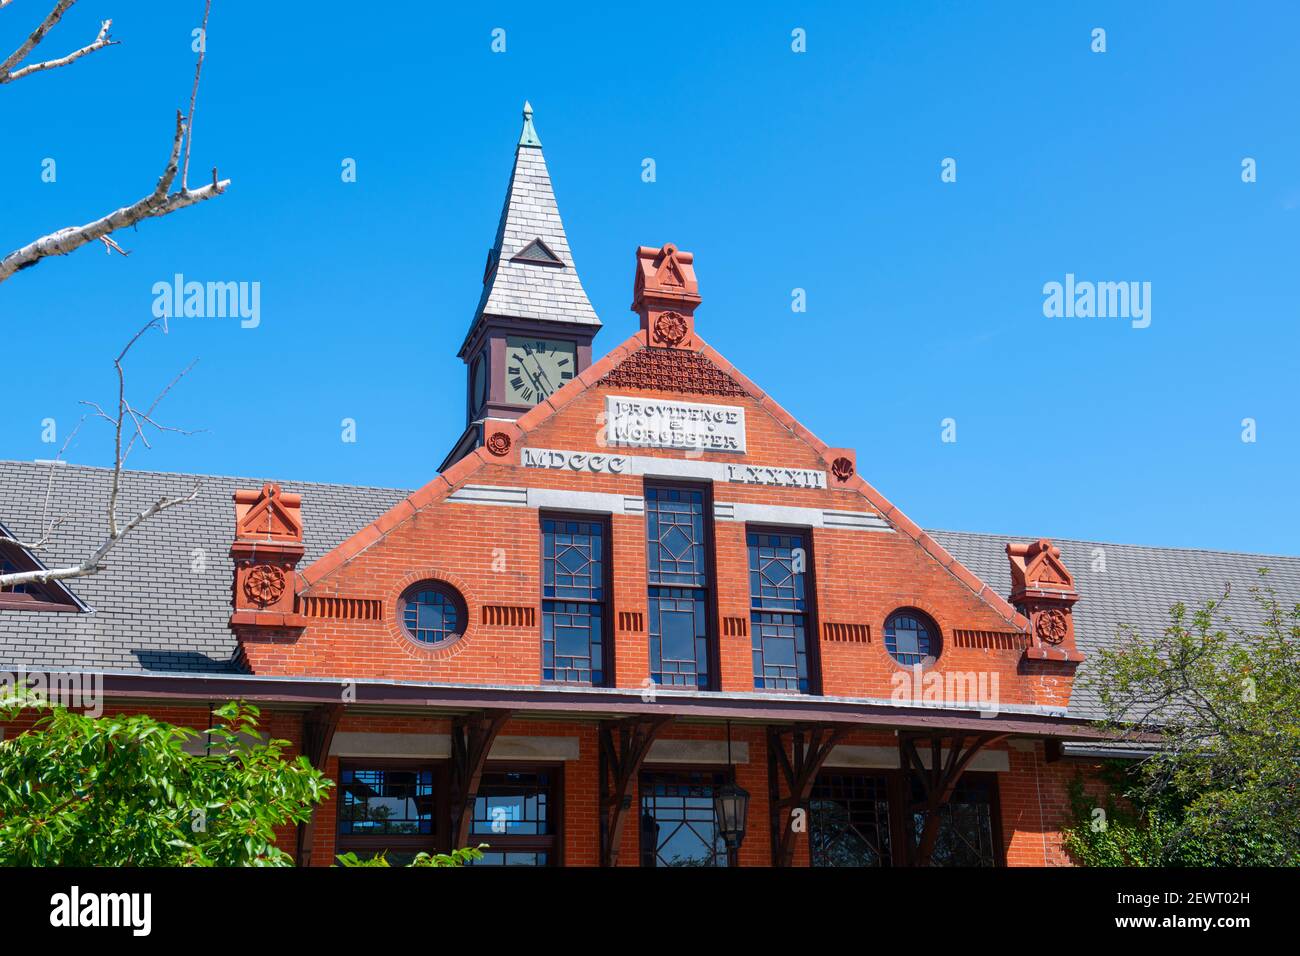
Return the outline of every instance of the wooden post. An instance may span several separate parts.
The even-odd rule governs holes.
[[[319,705],[303,715],[302,751],[314,768],[323,772],[327,762],[333,739],[344,710],[343,704]],[[318,808],[313,806],[308,820],[298,826],[298,865],[305,867],[311,865],[315,824]]]
[[[662,730],[673,719],[669,716],[649,718],[637,717],[614,721],[602,721],[599,728],[600,760],[601,866],[616,866],[627,813],[631,808],[631,787],[654,741]]]
[[[486,760],[496,738],[511,716],[511,710],[486,710],[453,718],[451,735],[450,826],[451,849],[458,849],[468,845],[472,820],[472,809]]]

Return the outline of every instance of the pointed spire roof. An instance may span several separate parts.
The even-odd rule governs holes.
[[[533,119],[531,105],[524,103],[523,124],[507,195],[485,271],[483,292],[470,329],[471,334],[484,315],[540,320],[599,329],[601,324],[584,291],[575,266]]]

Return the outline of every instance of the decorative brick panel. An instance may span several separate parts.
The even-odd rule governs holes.
[[[632,354],[597,383],[604,387],[655,390],[721,396],[743,396],[745,391],[724,372],[706,358],[695,352],[661,348],[646,348]]]
[[[618,630],[622,632],[639,633],[645,630],[644,613],[637,611],[620,611],[618,614]]]
[[[343,620],[376,621],[383,618],[383,601],[375,599],[328,596],[302,596],[299,601],[299,613],[309,618],[323,618]]]
[[[823,623],[823,640],[844,643],[870,643],[871,635],[870,625],[866,624],[852,623],[827,622]]]
[[[536,608],[529,606],[501,605],[483,605],[482,610],[482,623],[489,626],[531,628],[536,627]]]
[[[952,635],[953,644],[958,647],[969,648],[1011,650],[1022,650],[1029,645],[1028,635],[1010,632],[964,630],[955,630]]]
[[[723,617],[723,637],[748,637],[748,621],[745,617]]]

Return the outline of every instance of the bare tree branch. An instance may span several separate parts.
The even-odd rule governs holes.
[[[158,423],[153,416],[159,404],[171,390],[195,365],[193,361],[163,388],[144,412],[132,407],[127,397],[124,359],[138,340],[153,327],[163,328],[162,320],[154,319],[139,330],[126,345],[114,362],[118,380],[117,416],[110,415],[94,402],[86,401],[80,403],[94,410],[95,416],[104,419],[114,426],[114,466],[107,506],[107,534],[97,548],[84,560],[55,568],[0,574],[0,589],[31,583],[43,583],[91,575],[104,569],[104,559],[111,550],[136,528],[163,511],[194,500],[202,488],[198,482],[188,494],[160,497],[146,508],[123,520],[118,513],[123,473],[126,461],[137,440],[149,447],[147,427],[166,432],[193,433]],[[32,543],[1,535],[0,542],[31,549],[44,548],[63,519],[47,520],[55,477],[54,469],[84,421],[85,415],[69,435],[51,467],[41,521],[42,537]],[[123,427],[129,427],[130,435],[124,446]]]
[[[50,256],[64,255],[122,228],[134,225],[146,219],[162,216],[207,200],[224,193],[231,180],[217,180],[215,169],[212,183],[194,190],[168,191],[177,174],[181,143],[185,128],[183,115],[178,111],[174,138],[168,162],[154,190],[147,196],[106,216],[83,225],[65,228],[36,240],[12,252],[0,260],[0,282]]]
[[[114,240],[108,236],[101,236],[100,241],[104,243],[106,248],[106,254],[111,255],[112,251],[116,251],[124,257],[131,255],[129,251],[124,249]]]
[[[30,74],[60,67],[67,65],[82,57],[108,46],[117,45],[120,41],[112,40],[108,34],[113,20],[109,19],[102,22],[100,31],[95,40],[91,43],[62,57],[26,66],[0,77],[0,84],[12,82]]]
[[[194,190],[189,189],[187,183],[193,120],[206,45],[207,26],[212,0],[206,0],[202,35],[188,114],[177,113],[176,129],[168,162],[153,192],[131,204],[83,225],[67,227],[41,237],[15,250],[0,260],[0,283],[47,257],[65,255],[91,242],[102,240],[115,231],[150,218],[163,216],[223,194],[231,180],[220,180],[214,167],[211,183]],[[59,0],[42,25],[0,66],[0,85],[28,73],[63,65],[114,42],[108,36],[111,20],[103,22],[99,36],[93,43],[63,58],[33,65],[10,72],[41,40],[76,0]],[[181,188],[175,192],[170,191],[180,167],[182,140],[184,144],[184,168]],[[2,0],[1,8],[11,0]]]
[[[195,500],[202,488],[201,483],[197,483],[187,495],[160,498],[148,507],[136,514],[113,535],[106,538],[87,559],[79,563],[50,569],[19,572],[0,576],[0,587],[9,587],[31,583],[44,583],[88,576],[102,571],[106,566],[103,562],[107,554],[124,538],[147,520],[168,509]]]
[[[22,541],[6,535],[0,535],[0,543],[13,544],[30,551],[40,550],[47,546],[54,532],[63,522],[63,518],[49,520],[49,512],[57,467],[63,464],[63,457],[87,418],[84,414],[68,435],[59,451],[49,463],[50,467],[40,523],[41,537],[33,541]]]
[[[186,125],[186,140],[184,162],[182,173],[182,191],[187,189],[188,173],[197,95],[204,56],[206,49],[207,29],[211,6],[211,0],[205,0],[205,10],[201,30],[196,70],[192,88],[190,104]]]
[[[65,56],[15,69],[44,38],[47,33],[60,21],[63,15],[77,0],[57,0],[55,6],[42,22],[15,51],[0,64],[0,84],[8,83],[33,73],[64,66],[80,58],[117,42],[109,37],[112,19],[103,21],[96,39],[91,43]],[[6,0],[0,6],[8,5]]]

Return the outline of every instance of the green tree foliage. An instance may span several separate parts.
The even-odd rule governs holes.
[[[481,844],[477,847],[469,847],[457,849],[448,854],[431,854],[424,852],[418,853],[408,867],[458,867],[467,865],[483,858],[482,850],[488,844]],[[352,868],[371,867],[390,867],[385,854],[380,854],[368,859],[359,858],[355,853],[350,852],[338,856],[338,866]]]
[[[1189,614],[1184,604],[1175,605],[1163,637],[1151,639],[1130,632],[1119,649],[1098,654],[1088,682],[1098,690],[1109,724],[1130,740],[1157,741],[1146,760],[1111,767],[1106,775],[1119,799],[1097,803],[1077,784],[1071,794],[1076,823],[1065,833],[1068,851],[1084,865],[1300,865],[1300,604],[1285,609],[1271,590],[1257,586],[1250,588],[1256,623],[1242,628],[1225,611],[1226,594]]]
[[[48,711],[31,730],[0,742],[0,864],[86,866],[289,866],[294,861],[275,844],[275,826],[305,822],[333,785],[303,757],[286,758],[287,741],[260,738],[258,709],[245,703],[228,703],[214,711],[215,725],[203,734],[144,716],[87,717],[25,697],[4,701],[0,719],[13,720],[21,710],[37,706]],[[207,755],[195,756],[184,751],[185,741],[207,735]]]

